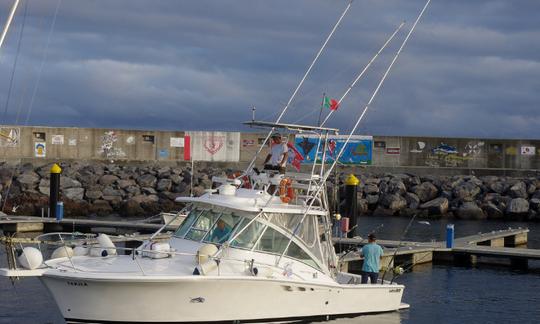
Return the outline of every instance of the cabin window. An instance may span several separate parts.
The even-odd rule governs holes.
[[[296,259],[313,267],[319,269],[319,267],[315,261],[304,251],[303,252],[302,248],[292,241],[286,253],[286,255],[292,258]]]
[[[179,237],[183,237],[191,227],[198,217],[202,212],[202,210],[198,209],[192,209],[189,214],[182,224],[177,230],[174,235],[174,236]]]
[[[286,247],[289,241],[289,238],[274,229],[270,227],[267,227],[258,243],[256,244],[255,250],[279,254],[282,254]]]
[[[217,220],[212,228],[206,235],[204,239],[205,242],[209,242],[221,244],[227,241],[230,237],[239,221],[240,221],[241,217],[236,215],[230,214],[222,214],[222,216]]]
[[[210,210],[206,210],[200,215],[191,227],[191,228],[186,235],[185,238],[197,241],[200,241],[215,223],[221,214]]]
[[[250,249],[254,246],[257,240],[264,229],[265,225],[256,221],[255,221],[246,228],[237,238],[232,241],[231,246],[236,247]],[[250,220],[250,219],[245,218],[239,226],[239,228],[243,228]]]

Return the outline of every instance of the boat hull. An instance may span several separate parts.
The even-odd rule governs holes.
[[[68,322],[136,322],[159,323],[288,320],[304,318],[334,316],[394,311],[399,309],[404,287],[400,285],[324,285],[259,278],[217,277],[194,276],[162,279],[155,277],[139,280],[114,280],[79,278],[44,275],[41,279],[53,296],[61,312]]]

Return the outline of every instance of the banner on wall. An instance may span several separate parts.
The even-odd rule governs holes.
[[[535,155],[535,150],[536,150],[534,146],[521,146],[521,155]]]
[[[19,146],[20,140],[20,128],[19,128],[0,127],[0,147],[15,147]]]
[[[347,144],[342,155],[339,160],[340,163],[349,164],[371,165],[372,161],[373,136],[356,135],[351,137],[351,140]],[[317,149],[319,137],[314,135],[297,135],[295,139],[295,147],[299,151],[303,158],[302,163],[305,164],[312,163],[315,158],[315,152]],[[333,162],[343,147],[348,136],[346,135],[341,135],[339,136],[330,136],[328,139],[325,162],[328,163]],[[322,158],[322,153],[320,149],[316,159],[320,162]]]
[[[42,158],[46,157],[46,143],[44,142],[35,142],[34,145],[34,156],[38,158]]]
[[[240,158],[240,132],[187,132],[186,134],[190,139],[190,158],[196,161],[213,161],[238,162]],[[188,144],[186,140],[185,147]]]

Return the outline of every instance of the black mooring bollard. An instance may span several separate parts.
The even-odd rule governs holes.
[[[352,174],[350,174],[345,181],[345,217],[349,218],[349,226],[348,230],[347,237],[351,238],[355,236],[356,229],[357,223],[357,188],[359,183],[360,183],[359,179]]]
[[[59,165],[55,163],[52,167],[50,171],[50,197],[49,201],[50,217],[56,217],[56,213],[57,203],[59,199],[60,179],[60,175],[62,171]]]

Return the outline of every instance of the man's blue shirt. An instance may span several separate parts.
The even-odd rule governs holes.
[[[380,259],[383,254],[383,250],[378,244],[374,243],[370,243],[362,247],[362,255],[364,256],[364,260],[363,264],[362,271],[369,272],[379,272],[380,266]]]

